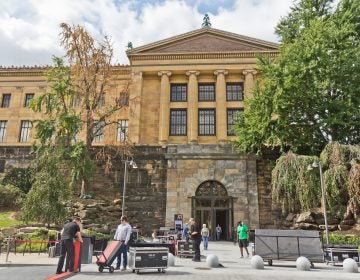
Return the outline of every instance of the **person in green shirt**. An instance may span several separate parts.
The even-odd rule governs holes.
[[[249,257],[249,252],[247,248],[249,244],[248,243],[248,228],[241,220],[238,224],[237,230],[239,246],[240,248],[241,257],[239,258],[243,258],[243,249],[244,247],[247,253],[247,257]]]

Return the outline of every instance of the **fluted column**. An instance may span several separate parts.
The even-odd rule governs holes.
[[[159,144],[165,145],[168,141],[169,133],[169,125],[170,111],[169,107],[170,103],[170,84],[169,77],[171,76],[171,72],[169,71],[161,71],[157,74],[161,77],[160,94],[160,98],[159,121]]]
[[[257,73],[257,71],[252,69],[246,69],[248,70],[244,70],[243,73],[245,77],[244,90],[244,99],[248,99],[252,97],[252,91],[254,84],[254,78]]]
[[[216,70],[213,74],[217,76],[216,85],[216,123],[217,141],[218,143],[227,141],[227,124],[226,113],[227,115],[226,108],[226,83],[225,76],[229,73],[225,70]]]
[[[198,141],[198,89],[198,85],[197,76],[201,73],[198,71],[187,71],[185,74],[189,76],[188,87],[188,119],[187,117],[188,123],[188,142],[191,143],[197,143]]]

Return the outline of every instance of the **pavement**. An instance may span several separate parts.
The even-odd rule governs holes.
[[[132,270],[122,271],[116,271],[112,274],[107,271],[100,273],[94,259],[92,264],[82,264],[81,271],[69,279],[71,280],[94,279],[108,280],[113,279],[120,279],[124,277],[127,279],[139,279],[143,280],[154,279],[198,280],[213,280],[254,279],[292,280],[309,279],[313,280],[348,279],[354,279],[359,280],[360,275],[357,273],[347,273],[343,271],[342,266],[337,266],[327,265],[323,263],[314,263],[315,267],[308,271],[297,271],[295,261],[280,261],[274,260],[272,266],[265,265],[264,270],[258,270],[252,269],[250,264],[251,256],[248,258],[240,258],[240,254],[239,247],[231,242],[220,241],[218,242],[209,242],[209,250],[201,250],[202,256],[201,262],[194,262],[189,258],[183,258],[175,257],[175,266],[167,268],[165,273],[160,273],[156,270],[141,270],[140,274],[132,273]],[[45,279],[55,273],[58,258],[49,258],[45,253],[39,254],[35,253],[29,254],[18,254],[11,253],[8,258],[8,262],[5,261],[6,255],[2,253],[0,256],[0,279],[13,280],[34,280]],[[222,267],[216,268],[210,268],[206,266],[206,256],[213,254],[218,257]]]

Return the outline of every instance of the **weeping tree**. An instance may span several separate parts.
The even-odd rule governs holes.
[[[52,86],[50,91],[32,101],[31,107],[35,112],[44,112],[45,118],[36,122],[36,136],[39,140],[36,149],[36,153],[41,154],[44,150],[55,146],[60,148],[62,157],[71,171],[71,184],[81,183],[80,193],[83,194],[88,190],[95,160],[102,162],[107,172],[112,168],[113,159],[131,155],[131,144],[127,137],[124,141],[115,142],[116,136],[104,137],[102,145],[94,149],[93,144],[95,137],[104,135],[105,131],[116,131],[118,127],[118,114],[130,106],[128,93],[130,80],[126,80],[117,89],[115,94],[110,94],[110,85],[117,76],[112,65],[113,51],[110,39],[105,35],[102,41],[96,41],[81,25],[71,26],[62,22],[61,27],[61,45],[64,46],[66,66],[63,59],[54,58],[54,65],[47,75],[48,83]]]
[[[325,195],[327,207],[331,214],[340,218],[350,215],[358,216],[360,209],[360,146],[342,145],[336,142],[332,142],[325,147],[319,158],[315,156],[307,156],[297,155],[291,152],[286,153],[278,159],[272,173],[272,193],[273,203],[280,205],[283,213],[304,211],[321,206],[321,194],[320,175],[318,169],[310,170],[307,168],[315,161],[321,161],[323,168],[323,174],[325,190]]]
[[[320,180],[316,174],[308,171],[308,166],[318,157],[308,156],[300,156],[290,152],[281,156],[277,161],[272,173],[272,196],[273,202],[281,206],[282,213],[305,211],[318,206],[321,196]]]
[[[332,211],[340,216],[357,215],[360,213],[360,185],[359,181],[360,175],[360,146],[342,145],[336,142],[334,142],[327,145],[321,153],[320,158],[324,165],[325,170],[324,173],[324,182],[326,189],[326,195],[327,203]]]

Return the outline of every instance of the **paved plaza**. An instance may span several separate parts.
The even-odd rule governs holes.
[[[296,271],[295,262],[274,261],[273,266],[265,265],[265,270],[255,270],[250,267],[250,258],[240,259],[239,248],[231,242],[209,242],[209,250],[202,252],[202,262],[198,263],[192,262],[191,258],[175,258],[175,266],[168,268],[165,273],[159,273],[154,270],[143,270],[138,274],[134,273],[130,270],[124,272],[116,271],[112,274],[106,271],[102,273],[98,273],[98,268],[95,263],[82,265],[82,270],[83,271],[70,278],[74,280],[89,279],[100,279],[105,280],[126,278],[127,279],[164,279],[188,280],[195,279],[217,280],[246,279],[263,279],[286,280],[309,279],[313,280],[322,279],[326,280],[333,279],[359,279],[360,275],[357,273],[346,273],[342,271],[342,266],[334,266],[316,263],[315,268],[308,271]],[[48,258],[46,254],[25,254],[25,257],[21,254],[10,254],[8,263],[5,262],[5,254],[0,254],[0,279],[13,280],[36,280],[43,279],[55,273],[58,258]],[[209,269],[206,265],[205,259],[208,254],[214,254],[218,256],[223,267]]]

